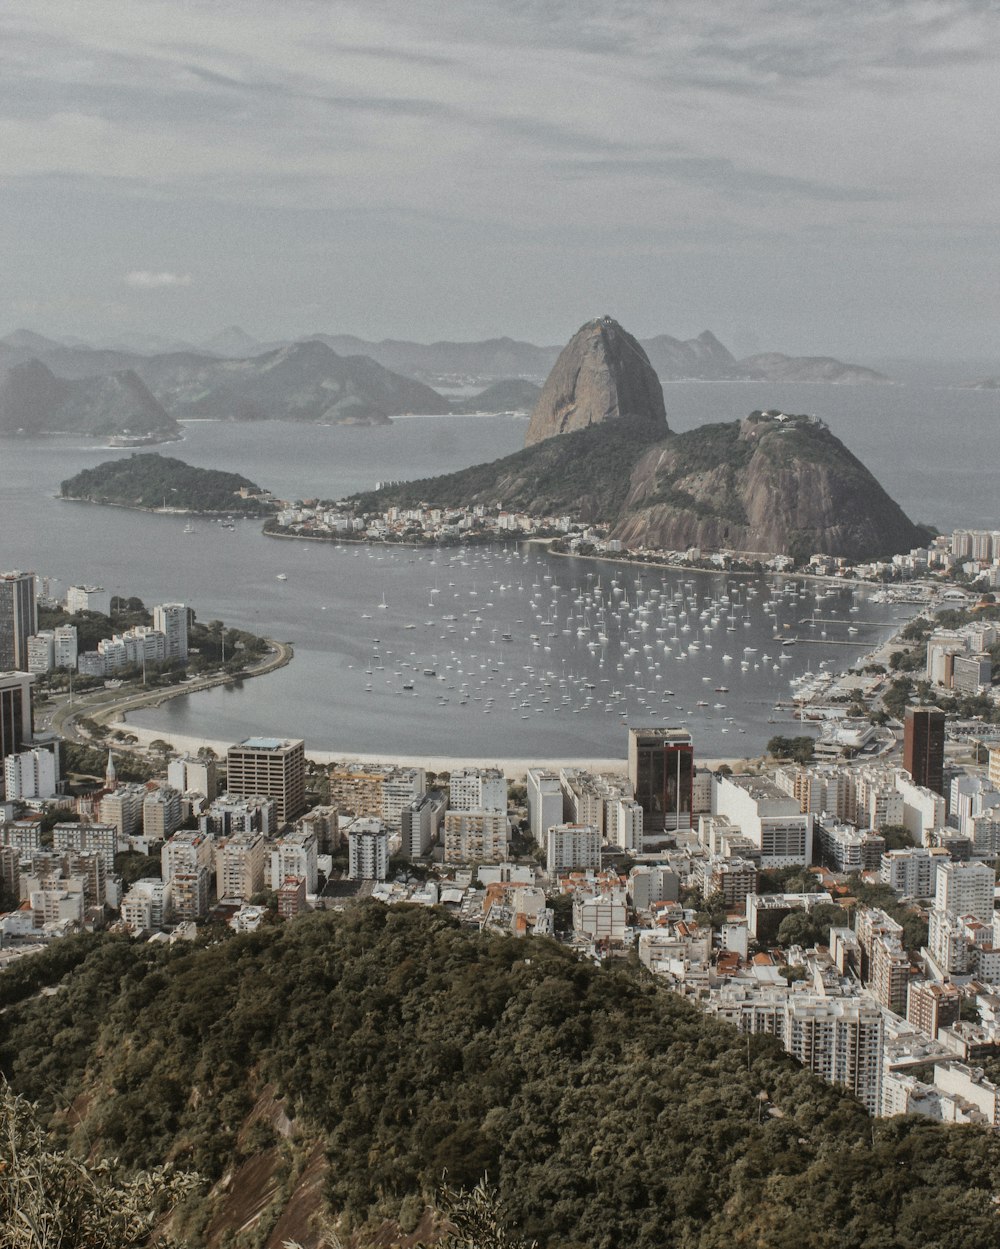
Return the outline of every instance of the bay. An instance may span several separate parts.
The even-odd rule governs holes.
[[[263,538],[258,522],[241,521],[233,532],[200,518],[186,534],[185,519],[57,501],[60,479],[121,453],[70,438],[0,443],[0,565],[36,569],[60,595],[70,583],[89,582],[147,601],[187,601],[202,619],[218,618],[295,644],[293,664],[266,678],[173,701],[133,719],[138,725],[200,737],[233,740],[253,732],[303,736],[313,749],[353,753],[549,759],[623,756],[627,722],[683,723],[692,729],[699,753],[712,757],[755,753],[776,730],[772,707],[789,693],[789,680],[809,668],[837,668],[890,633],[902,611],[848,591],[803,587],[803,598],[782,596],[780,621],[764,611],[769,585],[712,575],[671,574],[551,556],[532,548],[456,553],[330,545]],[[668,418],[675,431],[769,406],[819,415],[872,470],[911,516],[943,526],[995,527],[996,469],[987,449],[999,415],[997,394],[909,386],[861,387],[679,383],[666,386]],[[195,465],[238,471],[286,498],[337,497],[388,480],[422,477],[501,457],[522,445],[524,420],[496,416],[405,418],[383,428],[189,422],[183,442],[160,449]],[[668,654],[652,617],[645,631],[635,612],[652,598],[685,608],[698,649],[687,651],[692,634],[680,634]],[[739,623],[738,641],[711,603],[738,597],[751,624]],[[612,577],[631,607],[611,611]],[[606,642],[598,642],[599,584]],[[790,630],[801,638],[794,648],[779,646]]]

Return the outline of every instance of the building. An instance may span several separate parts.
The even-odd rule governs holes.
[[[383,822],[378,819],[369,817],[354,820],[345,830],[349,849],[349,878],[353,880],[365,880],[384,881],[388,875],[389,857],[388,832]]]
[[[449,808],[456,811],[484,811],[507,812],[507,783],[501,770],[494,768],[483,769],[464,766],[451,772],[449,782]]]
[[[0,668],[0,761],[9,755],[18,753],[29,747],[33,736],[31,685],[33,678],[25,671],[4,671]]]
[[[114,872],[115,857],[119,850],[120,845],[118,831],[113,825],[97,823],[61,823],[54,826],[52,831],[54,851],[64,853],[93,853],[99,855],[103,861],[107,877]]]
[[[643,813],[641,805],[633,799],[619,798],[607,803],[605,810],[605,840],[627,853],[643,853]]]
[[[163,634],[166,640],[166,659],[186,663],[188,656],[188,608],[183,604],[175,603],[153,606],[153,628]]]
[[[785,1049],[805,1067],[830,1083],[844,1087],[861,1101],[872,1116],[880,1109],[883,1033],[884,1028],[882,1012],[874,1001],[861,997],[827,997],[809,993],[789,995],[785,1007],[780,1038]]]
[[[527,771],[526,784],[530,829],[537,846],[545,848],[547,829],[556,824],[561,823],[564,817],[562,788],[559,773],[543,768],[532,768]]]
[[[270,852],[270,882],[272,890],[278,890],[287,878],[301,879],[308,894],[316,894],[318,881],[317,852],[317,841],[313,832],[295,831],[280,838]]]
[[[404,808],[400,815],[401,853],[411,860],[427,856],[439,837],[447,801],[444,794],[436,792],[427,792]]]
[[[175,920],[196,922],[204,918],[208,913],[210,899],[211,871],[202,865],[191,871],[181,871],[174,873],[169,882],[170,913]]]
[[[601,837],[597,827],[591,824],[561,823],[548,828],[546,838],[546,870],[551,878],[555,878],[560,872],[592,868],[599,869],[601,864]]]
[[[229,794],[239,797],[263,796],[274,800],[279,826],[298,817],[305,808],[305,765],[304,744],[302,740],[286,741],[274,738],[254,737],[230,748],[227,755],[227,787]]]
[[[236,900],[249,901],[264,889],[267,857],[264,836],[258,832],[238,833],[219,843],[216,849],[216,889],[219,900]]]
[[[123,923],[133,933],[162,928],[165,922],[169,903],[169,886],[160,878],[144,878],[135,882],[122,900],[120,910]]]
[[[935,891],[935,908],[955,916],[973,916],[984,924],[993,920],[995,876],[993,868],[983,863],[949,861],[940,864],[937,873]]]
[[[276,890],[278,915],[284,919],[292,919],[307,909],[307,900],[306,882],[304,878],[291,875],[284,878]]]
[[[992,660],[988,653],[981,654],[959,655],[954,656],[952,686],[956,693],[974,697],[990,687],[992,678]]]
[[[716,775],[713,785],[713,813],[724,817],[746,837],[760,853],[762,868],[807,865],[812,862],[814,817],[812,813],[801,813],[799,801],[777,787],[773,782],[759,777]]]
[[[54,646],[53,662],[56,669],[63,669],[72,670],[76,669],[78,660],[78,634],[76,625],[62,625],[56,627],[53,632]]]
[[[182,813],[181,794],[171,786],[166,785],[147,793],[143,801],[142,818],[143,835],[149,842],[162,841],[171,836],[182,822]]]
[[[13,671],[28,672],[28,638],[37,633],[37,614],[35,594],[35,575],[30,572],[13,571],[0,574],[0,672]]]
[[[160,852],[162,879],[168,883],[176,876],[193,874],[203,869],[210,879],[215,867],[215,843],[213,838],[202,833],[191,830],[181,830],[174,833],[163,845]]]
[[[42,675],[47,673],[53,669],[55,652],[54,633],[50,631],[43,631],[28,637],[27,642],[27,669],[31,674]]]
[[[119,785],[111,792],[107,793],[101,798],[98,809],[98,818],[101,823],[113,825],[123,839],[135,836],[142,824],[143,806],[147,793],[145,786],[134,784]]]
[[[385,778],[381,786],[381,804],[378,814],[387,827],[394,832],[399,830],[401,826],[402,812],[421,796],[426,791],[426,771],[422,768],[398,768]]]
[[[679,829],[690,829],[692,825],[694,764],[692,739],[688,731],[678,728],[629,728],[628,775],[635,797],[643,811],[643,827],[646,834]]]
[[[506,860],[509,828],[505,811],[449,811],[444,814],[444,861],[451,863],[498,862]]]
[[[924,786],[944,795],[943,767],[945,738],[945,712],[933,707],[906,707],[904,725],[903,765],[915,785]]]
[[[204,758],[187,756],[169,761],[167,772],[168,784],[182,794],[197,794],[211,802],[218,795],[217,767],[215,758],[208,757]]]
[[[6,799],[14,801],[51,798],[56,795],[59,776],[58,757],[55,751],[42,748],[34,748],[5,756],[3,763],[4,792]]]
[[[68,587],[66,598],[66,610],[70,615],[82,612],[90,612],[110,616],[111,612],[111,594],[102,587],[81,585]]]
[[[868,870],[877,870],[880,866],[886,845],[884,838],[876,833],[857,830],[854,826],[838,823],[831,819],[821,818],[814,826],[815,837],[822,861],[833,870],[840,873],[856,873]]]
[[[889,884],[900,897],[921,898],[931,898],[935,895],[938,866],[951,858],[948,851],[937,848],[917,847],[907,847],[883,853],[880,867],[880,881]]]
[[[955,986],[948,983],[924,980],[912,980],[908,988],[906,1015],[907,1020],[931,1039],[936,1039],[939,1028],[951,1025],[959,1021],[961,996]]]
[[[902,824],[917,845],[926,845],[933,830],[944,826],[946,821],[946,799],[938,792],[926,786],[920,786],[912,782],[905,772],[897,772],[896,789],[903,799]]]

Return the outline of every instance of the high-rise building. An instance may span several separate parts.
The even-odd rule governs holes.
[[[80,612],[92,612],[110,616],[111,606],[111,597],[110,592],[99,586],[81,586],[70,586],[67,591],[66,602],[66,609],[69,614],[76,614]]]
[[[465,811],[484,810],[505,812],[507,808],[507,785],[503,772],[495,768],[463,767],[452,771],[449,780],[449,807],[453,810]]]
[[[509,827],[506,812],[480,810],[476,811],[446,811],[444,822],[444,861],[460,863],[482,862],[491,863],[504,861],[507,857]]]
[[[271,738],[254,737],[230,748],[227,755],[227,790],[230,795],[241,797],[263,796],[274,800],[279,826],[299,816],[305,807],[305,766],[304,743],[301,739],[289,741]]]
[[[882,1064],[883,1015],[876,1001],[860,997],[823,997],[817,994],[803,993],[788,999],[779,1036],[786,1050],[805,1067],[829,1082],[844,1087],[858,1098],[872,1115],[879,1112]]]
[[[54,668],[76,669],[78,659],[78,633],[76,625],[62,625],[56,627],[53,632],[54,642]]]
[[[561,871],[584,870],[590,868],[599,869],[601,865],[601,837],[595,825],[569,823],[563,823],[549,827],[547,831],[547,843],[546,868],[550,877],[554,877]]]
[[[35,748],[6,756],[3,761],[4,794],[8,800],[45,799],[54,797],[57,791],[58,769],[58,759],[55,751],[42,748]]]
[[[0,671],[0,761],[9,755],[20,752],[29,746],[33,735],[31,688],[33,677],[23,671]]]
[[[945,732],[945,712],[933,707],[907,707],[904,721],[903,766],[909,772],[915,786],[924,786],[940,794],[945,794],[943,775]]]
[[[27,670],[32,673],[41,675],[50,672],[54,666],[55,642],[53,631],[46,630],[30,636],[27,641]]]
[[[692,821],[694,764],[692,738],[683,728],[629,728],[628,772],[636,800],[642,808],[644,833],[690,828]]]
[[[188,611],[187,606],[178,602],[153,606],[153,628],[165,635],[167,658],[186,662],[188,655]]]
[[[428,854],[439,836],[446,805],[445,794],[434,791],[429,791],[402,810],[400,823],[401,833],[401,850],[403,855],[411,859],[419,858]]]
[[[35,595],[35,578],[32,572],[11,571],[0,574],[0,672],[12,670],[28,672],[28,638],[37,632],[37,617]]]
[[[374,818],[358,818],[346,828],[349,851],[349,878],[353,880],[370,880],[381,881],[387,878],[389,863],[388,832],[382,820]]]
[[[225,899],[249,901],[253,896],[263,890],[267,863],[267,849],[264,836],[256,831],[236,834],[218,845],[216,852],[217,893],[220,901]]]
[[[559,773],[542,768],[532,768],[527,771],[526,781],[527,799],[531,832],[538,847],[545,847],[548,828],[563,821],[563,794]]]
[[[935,909],[946,912],[957,917],[970,915],[984,923],[991,922],[994,912],[994,897],[995,875],[992,867],[982,862],[969,863],[949,861],[940,864],[937,871],[935,893]]]

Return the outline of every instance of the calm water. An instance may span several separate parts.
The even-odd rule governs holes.
[[[302,735],[313,748],[342,751],[543,758],[622,755],[624,711],[631,720],[689,724],[704,754],[749,754],[777,730],[768,721],[775,698],[787,695],[789,678],[822,663],[838,668],[890,631],[897,612],[844,591],[816,602],[814,587],[772,598],[769,586],[707,576],[637,576],[642,570],[541,555],[534,550],[448,552],[394,551],[264,539],[256,522],[241,522],[233,533],[201,520],[185,535],[183,519],[57,502],[59,480],[118,453],[68,440],[0,444],[0,566],[32,568],[53,578],[56,594],[73,582],[88,581],[147,600],[186,600],[203,619],[217,618],[296,643],[294,664],[265,680],[174,701],[136,723],[223,740],[253,732]],[[669,420],[678,431],[711,419],[732,420],[759,406],[820,414],[915,518],[951,525],[995,526],[996,473],[982,450],[993,445],[1000,403],[996,394],[914,388],[675,384],[666,388]],[[339,496],[387,479],[425,476],[500,457],[522,445],[526,422],[512,417],[403,419],[384,429],[192,423],[184,442],[162,449],[191,463],[235,470],[287,497]],[[780,636],[798,635],[796,647],[780,647]]]

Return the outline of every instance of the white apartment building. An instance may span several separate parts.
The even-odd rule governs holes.
[[[163,845],[160,852],[162,880],[170,882],[176,875],[196,873],[200,869],[205,869],[210,876],[215,867],[215,842],[213,838],[201,832],[190,830],[181,830],[174,833]]]
[[[122,900],[121,907],[121,918],[126,927],[133,933],[162,928],[165,922],[169,901],[169,888],[165,881],[156,878],[144,878],[135,882]]]
[[[547,847],[546,868],[550,878],[555,878],[561,871],[599,869],[601,857],[601,837],[597,827],[591,824],[561,823],[547,829]]]
[[[185,756],[168,762],[167,777],[168,784],[182,794],[197,794],[211,802],[218,794],[217,765],[215,759]]]
[[[993,918],[995,878],[993,868],[985,864],[972,862],[966,863],[948,860],[938,867],[935,891],[935,908],[956,916],[970,915],[985,923],[991,923]]]
[[[53,849],[58,852],[95,852],[101,856],[108,877],[114,872],[114,862],[116,853],[127,847],[127,843],[120,838],[116,828],[110,824],[60,823],[53,827]]]
[[[485,810],[447,810],[444,820],[444,861],[451,863],[499,862],[507,859],[509,828],[506,811]]]
[[[381,788],[381,819],[392,832],[400,829],[403,810],[419,799],[426,790],[426,771],[422,768],[397,769],[384,779]]]
[[[503,772],[495,768],[485,768],[464,767],[451,772],[449,784],[449,806],[451,810],[470,812],[474,811],[507,812],[507,785]]]
[[[54,633],[50,631],[43,631],[28,637],[27,642],[27,652],[28,672],[35,674],[46,674],[54,668],[55,649]]]
[[[936,891],[937,871],[940,863],[951,860],[948,851],[940,848],[929,848],[920,846],[897,849],[883,853],[880,869],[880,880],[891,886],[899,896],[920,899],[933,897]]]
[[[368,817],[356,819],[345,829],[349,850],[349,877],[353,880],[367,880],[382,881],[387,878],[389,862],[389,843],[388,832],[382,820]]]
[[[153,628],[164,635],[166,644],[166,658],[186,662],[188,657],[188,610],[185,604],[178,603],[167,603],[153,607]]]
[[[141,826],[144,803],[147,791],[143,785],[122,784],[102,797],[98,809],[99,822],[114,825],[121,837],[126,838],[134,836]]]
[[[316,894],[318,879],[317,858],[318,852],[316,836],[311,832],[295,831],[282,837],[270,853],[270,887],[275,891],[280,888],[287,876],[304,879],[307,894]]]
[[[543,768],[530,768],[527,773],[526,789],[531,832],[536,844],[540,847],[545,847],[548,828],[563,821],[563,795],[559,773]]]
[[[815,994],[793,994],[787,999],[781,1036],[783,1047],[804,1066],[830,1083],[844,1087],[861,1100],[870,1114],[877,1115],[880,1109],[883,1035],[883,1016],[877,1003],[864,997],[826,997]]]
[[[55,752],[42,748],[34,748],[18,753],[7,755],[3,762],[4,793],[7,800],[16,802],[28,799],[46,799],[56,796],[58,776]]]
[[[53,660],[55,668],[72,670],[77,667],[78,657],[78,633],[76,625],[62,625],[55,628],[53,632],[54,644],[54,655]]]
[[[946,820],[946,804],[943,796],[928,788],[914,784],[906,771],[899,770],[896,779],[896,789],[903,800],[902,822],[910,835],[918,845],[926,845],[933,829],[944,827]]]
[[[812,861],[814,816],[810,813],[801,813],[799,801],[783,792],[772,782],[756,777],[716,775],[713,784],[713,814],[725,817],[742,832],[760,852],[762,868],[807,865]]]
[[[66,601],[66,609],[69,614],[76,614],[80,612],[93,612],[109,616],[111,607],[111,593],[102,587],[81,585],[68,587]]]
[[[625,936],[627,911],[625,898],[616,893],[591,895],[577,894],[573,904],[573,929],[575,934],[586,937],[595,942],[622,943]]]
[[[633,799],[625,798],[618,798],[607,803],[605,807],[605,841],[616,846],[627,853],[643,853],[643,814],[641,805]]]

